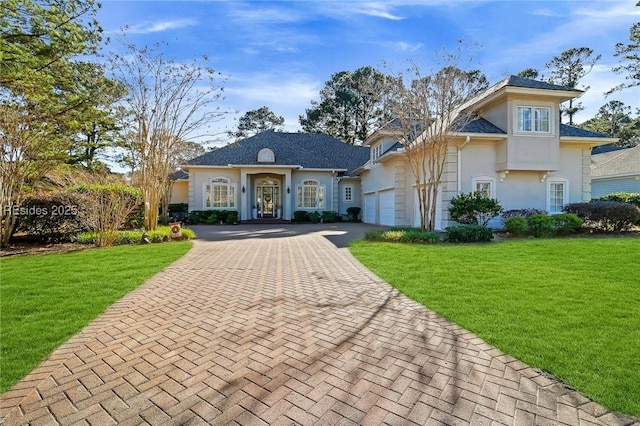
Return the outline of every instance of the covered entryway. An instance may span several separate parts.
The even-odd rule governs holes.
[[[258,179],[256,183],[256,198],[257,218],[277,218],[281,217],[280,210],[281,201],[280,200],[280,184],[278,180],[271,178]]]

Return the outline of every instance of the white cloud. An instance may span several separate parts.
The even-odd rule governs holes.
[[[585,46],[594,48],[596,54],[601,53],[608,53],[598,51],[606,41],[608,35],[622,28],[630,28],[639,12],[632,2],[618,2],[608,2],[588,3],[591,7],[585,7],[580,3],[576,3],[579,7],[569,11],[569,14],[562,24],[551,28],[536,35],[534,39],[521,44],[515,45],[503,52],[506,57],[512,56],[523,60],[529,57],[546,56],[548,60],[567,48]],[[572,6],[574,3],[566,2],[562,4]],[[600,46],[594,45],[600,41]]]
[[[563,15],[557,13],[557,12],[547,8],[542,8],[534,10],[530,13],[531,15],[549,17],[559,17]]]
[[[386,47],[399,52],[414,52],[422,48],[424,44],[422,43],[412,43],[401,41],[397,42],[393,42],[381,43]]]
[[[180,19],[176,20],[169,20],[152,22],[148,21],[132,25],[128,25],[124,27],[126,33],[133,34],[145,34],[162,32],[170,30],[192,26],[197,24],[197,22],[191,19]]]

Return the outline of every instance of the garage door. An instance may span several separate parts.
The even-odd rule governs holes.
[[[395,190],[387,190],[379,193],[380,207],[380,225],[391,226],[395,225]]]
[[[376,211],[375,194],[365,194],[364,199],[364,206],[363,217],[362,219],[364,223],[375,224],[375,220],[376,216],[375,213]]]
[[[438,193],[436,204],[435,230],[442,230],[442,190],[440,189]],[[414,199],[414,227],[420,227],[420,216],[419,203],[417,191],[413,187]]]

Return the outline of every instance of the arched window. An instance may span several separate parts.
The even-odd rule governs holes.
[[[304,209],[324,209],[324,186],[320,185],[317,180],[304,180],[297,188],[297,207]]]
[[[209,183],[205,183],[204,188],[204,194],[203,209],[222,209],[235,208],[235,185],[231,184],[230,179],[221,177],[219,178],[213,178]]]
[[[275,158],[274,154],[272,150],[268,148],[264,148],[259,151],[257,161],[260,162],[275,162]]]

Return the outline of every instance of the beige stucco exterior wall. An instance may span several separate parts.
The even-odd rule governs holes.
[[[170,203],[189,203],[189,180],[178,180],[173,183],[170,194]]]

